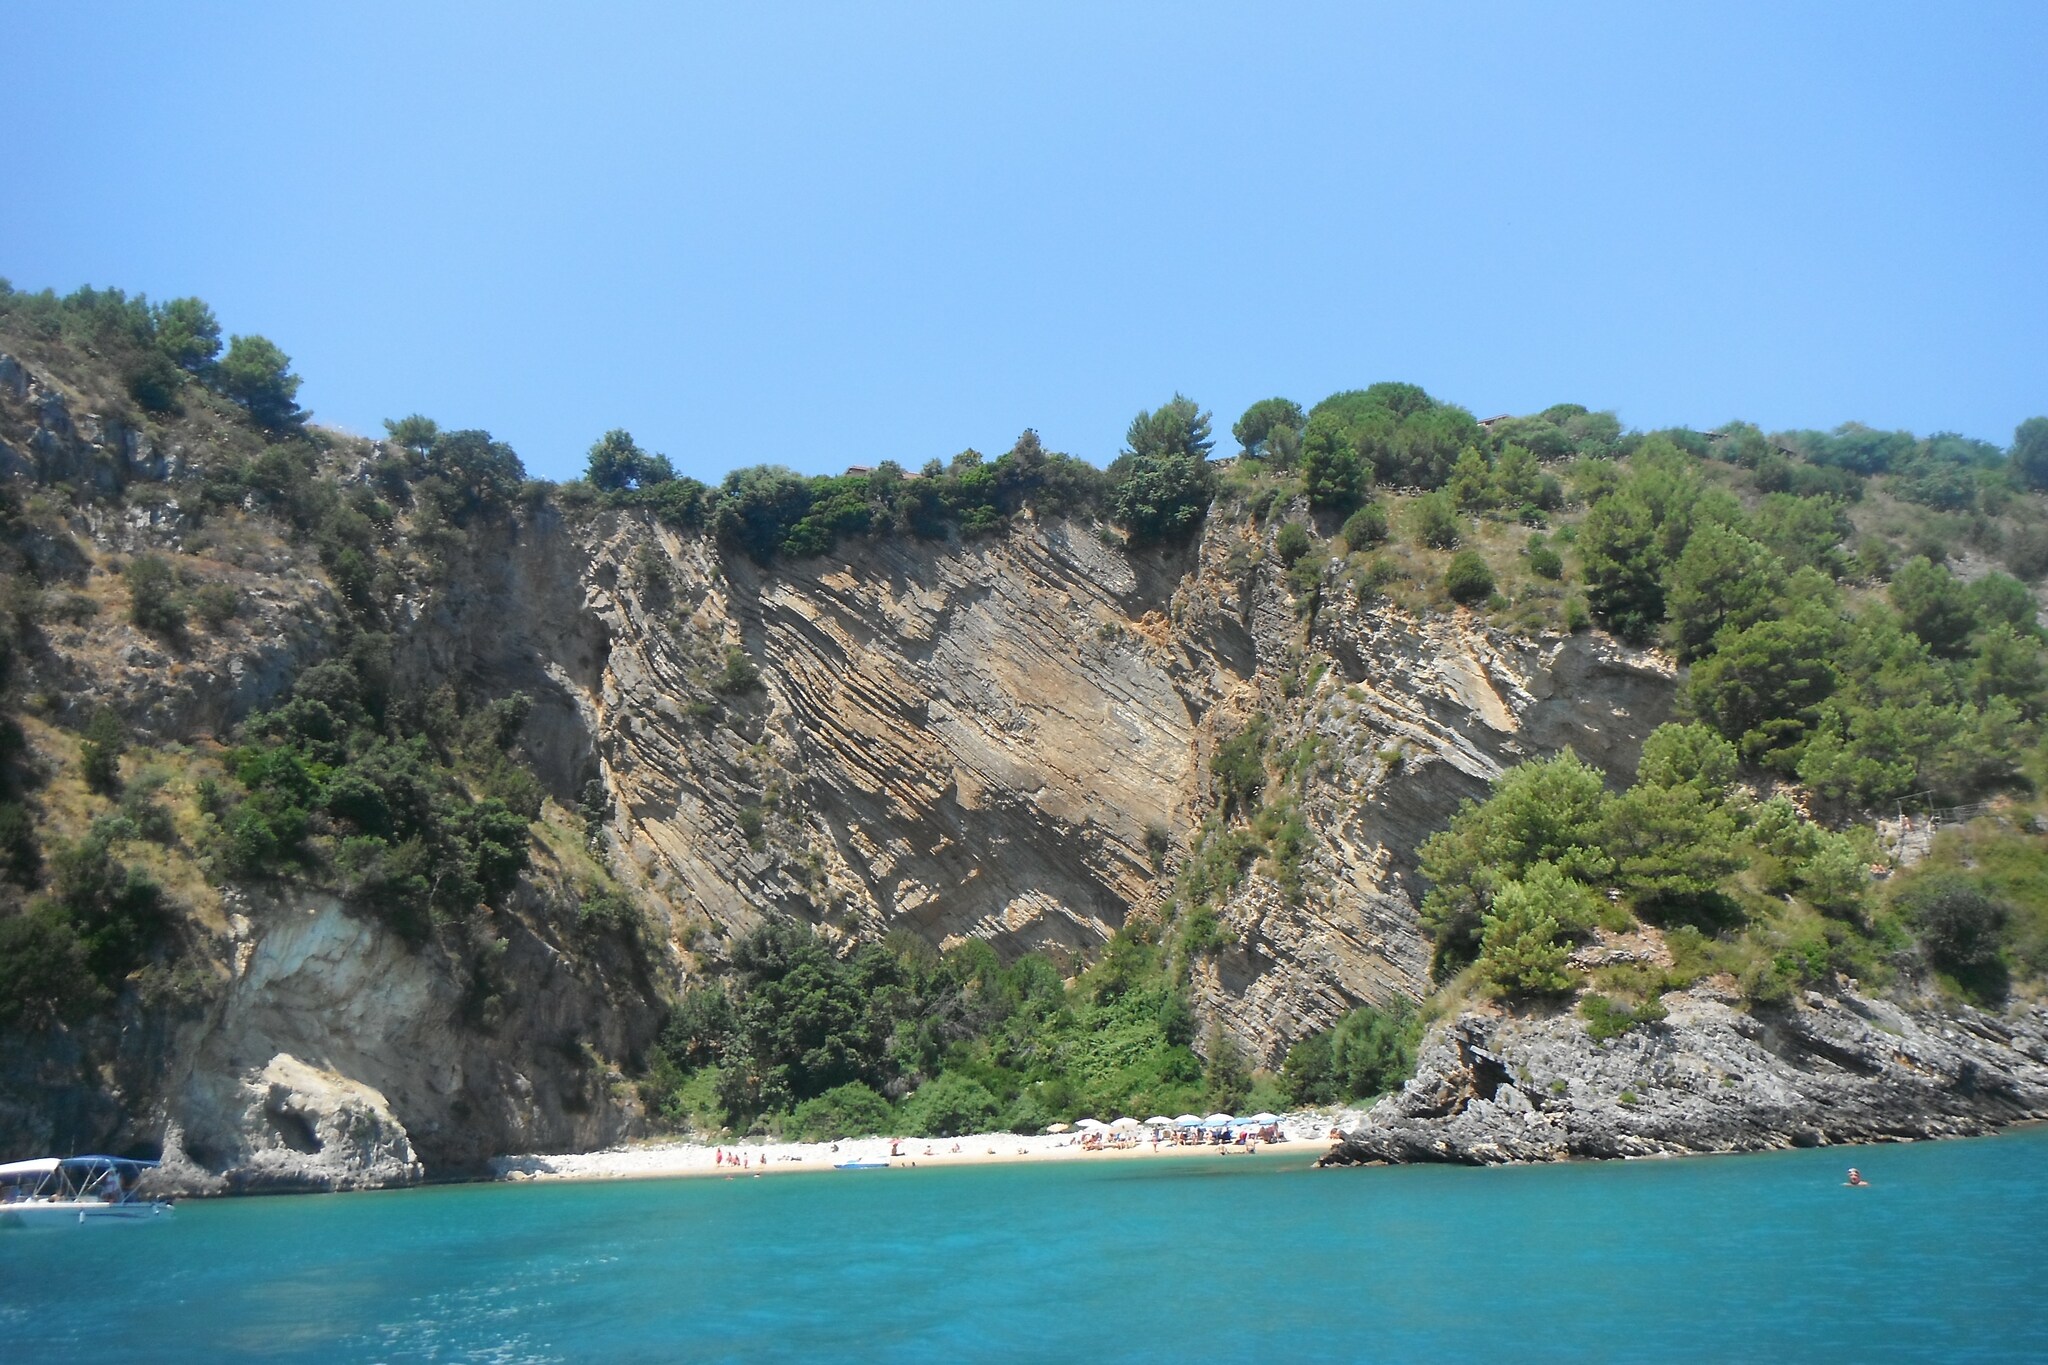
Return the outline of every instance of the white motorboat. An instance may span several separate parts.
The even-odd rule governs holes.
[[[66,1158],[44,1158],[0,1164],[0,1226],[27,1227],[146,1222],[169,1217],[172,1211],[169,1201],[146,1198],[136,1192],[141,1173],[158,1164],[154,1162],[104,1156],[79,1156]]]

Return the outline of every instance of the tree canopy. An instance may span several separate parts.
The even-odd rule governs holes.
[[[223,394],[243,406],[257,424],[273,430],[284,430],[302,423],[307,416],[295,402],[301,379],[290,372],[290,359],[273,343],[260,335],[232,336],[227,353],[218,363],[217,382]]]

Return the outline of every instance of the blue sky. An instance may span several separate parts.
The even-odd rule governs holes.
[[[1056,5],[111,5],[18,6],[7,20],[16,73],[0,90],[10,172],[0,222],[0,272],[21,289],[97,284],[209,299],[229,330],[265,333],[292,354],[319,419],[363,433],[411,410],[508,439],[537,474],[570,478],[600,431],[621,425],[701,478],[759,461],[812,470],[1003,449],[1028,425],[1053,446],[1105,463],[1134,413],[1184,391],[1215,410],[1220,435],[1250,401],[1409,379],[1484,416],[1579,400],[1642,427],[1746,417],[1773,428],[1863,422],[2008,440],[2017,421],[2048,410],[2047,5]]]

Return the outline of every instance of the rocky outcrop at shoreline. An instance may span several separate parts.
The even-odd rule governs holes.
[[[1476,1164],[1725,1152],[1982,1135],[2018,1121],[2048,1117],[2048,1010],[2030,1006],[1997,1016],[1965,1008],[1915,1012],[1844,988],[1833,994],[1809,992],[1788,1007],[1746,1012],[1731,990],[1707,983],[1663,998],[1669,1016],[1602,1043],[1568,1012],[1528,1018],[1468,1011],[1431,1029],[1424,1042],[1415,1079],[1379,1103],[1319,1165],[1428,1162]]]

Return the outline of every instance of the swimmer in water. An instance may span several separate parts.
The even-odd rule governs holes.
[[[1856,1167],[1848,1169],[1846,1184],[1852,1187],[1864,1187],[1870,1184],[1860,1173]]]

